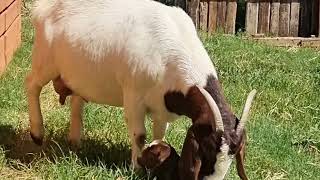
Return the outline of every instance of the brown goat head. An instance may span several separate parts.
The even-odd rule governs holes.
[[[245,131],[244,127],[247,120],[250,108],[256,92],[254,89],[248,96],[246,104],[243,111],[243,114],[240,120],[233,114],[224,96],[218,80],[213,76],[209,76],[205,87],[195,86],[190,87],[186,95],[185,95],[180,92],[170,92],[165,95],[165,101],[167,109],[170,111],[180,115],[185,115],[191,118],[193,123],[191,127],[188,130],[179,162],[179,173],[180,179],[201,179],[206,178],[219,179],[223,179],[227,172],[234,156],[236,156],[238,173],[241,179],[247,179],[244,169],[244,164]]]

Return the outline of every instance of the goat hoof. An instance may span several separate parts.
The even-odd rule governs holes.
[[[30,133],[31,139],[32,137],[33,142],[39,146],[42,146],[43,142],[43,137],[40,137],[36,136],[32,133]]]

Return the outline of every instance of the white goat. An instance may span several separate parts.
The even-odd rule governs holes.
[[[32,55],[32,69],[26,79],[26,85],[28,100],[31,131],[31,135],[36,144],[41,144],[44,136],[43,121],[40,109],[39,97],[42,87],[59,76],[64,83],[73,92],[71,102],[71,124],[69,136],[69,140],[75,144],[79,143],[82,123],[81,111],[85,100],[97,103],[124,107],[125,120],[127,124],[130,138],[132,143],[132,161],[134,167],[138,167],[137,160],[143,146],[146,132],[144,122],[146,113],[150,113],[153,120],[153,139],[160,139],[164,137],[167,124],[181,114],[188,115],[188,112],[180,111],[178,106],[176,111],[172,104],[182,102],[179,95],[173,95],[178,92],[186,96],[184,105],[192,103],[187,97],[191,87],[199,87],[203,89],[208,83],[208,76],[217,79],[217,74],[213,65],[198,36],[192,21],[184,11],[178,8],[166,6],[150,0],[36,0],[33,12],[33,21],[36,33]],[[209,103],[201,102],[201,106]],[[165,95],[171,96],[165,100]]]

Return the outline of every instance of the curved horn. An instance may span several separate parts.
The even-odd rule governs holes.
[[[248,96],[244,107],[240,122],[237,128],[237,131],[236,132],[238,136],[242,131],[244,128],[249,115],[250,109],[255,95],[257,91],[255,89],[251,91]]]
[[[215,123],[216,127],[216,130],[219,130],[224,131],[224,127],[221,114],[217,104],[216,103],[212,97],[204,88],[200,87],[198,87],[200,91],[203,95],[207,101],[209,105],[210,109],[211,109],[214,116]]]

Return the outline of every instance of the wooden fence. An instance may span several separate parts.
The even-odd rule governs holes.
[[[16,49],[17,49],[21,42],[21,14],[20,16],[21,8],[21,0],[0,0],[0,75],[5,69],[5,68],[9,63]]]
[[[197,28],[209,32],[213,32],[219,29],[224,32],[234,34],[235,32],[235,26],[237,7],[237,0],[156,0],[162,3],[171,6],[178,6],[185,10],[189,14]]]
[[[246,30],[249,34],[253,35],[260,34],[275,36],[286,37],[309,37],[312,35],[319,36],[319,0],[248,0],[246,10]]]
[[[194,5],[198,7],[193,8],[189,8],[189,12],[192,11],[196,11],[200,12],[194,15],[194,17],[190,14],[197,27],[198,28],[205,31],[212,32],[217,31],[215,30],[220,30],[226,33],[233,34],[235,33],[236,11],[237,13],[237,0],[212,0],[206,1],[204,0],[199,2],[199,6]],[[196,9],[199,8],[199,10]],[[195,9],[197,10],[192,10]]]
[[[237,15],[237,11],[238,1],[242,6],[244,1],[246,2],[246,8],[239,8],[246,11],[238,14],[246,14],[245,19],[245,28],[247,33],[251,35],[285,37],[302,37],[319,36],[320,32],[319,23],[319,0],[157,0],[168,5],[180,6],[182,8],[189,14],[197,28],[209,32],[213,32],[219,29],[225,33],[234,34],[236,30],[235,27]]]

